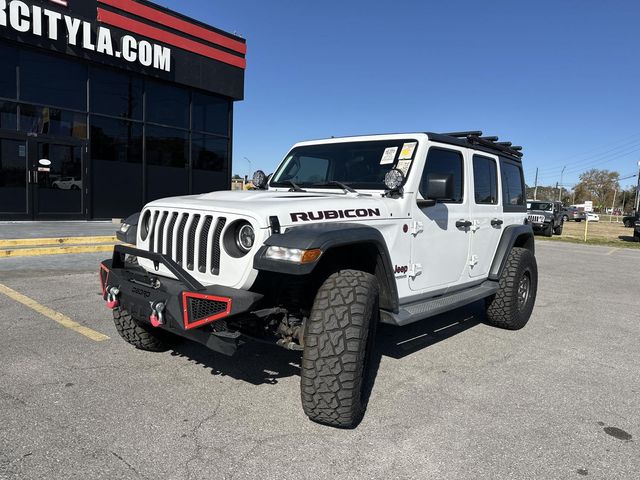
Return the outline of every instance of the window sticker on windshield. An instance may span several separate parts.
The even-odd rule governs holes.
[[[408,160],[413,158],[414,153],[417,146],[417,142],[409,142],[411,143],[406,143],[404,144],[400,154],[399,160]]]
[[[380,165],[393,164],[398,150],[398,147],[388,147],[390,148],[386,148],[383,154],[380,163]]]
[[[412,160],[399,160],[395,168],[403,172],[404,175],[407,176],[409,170],[412,163]]]

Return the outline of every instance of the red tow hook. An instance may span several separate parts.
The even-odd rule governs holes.
[[[165,303],[159,302],[155,304],[152,303],[151,306],[152,312],[149,318],[150,322],[153,327],[157,328],[165,324],[164,315]]]
[[[118,288],[116,287],[109,287],[111,288],[107,288],[107,299],[106,304],[108,308],[113,310],[119,306],[119,303],[117,297],[118,296],[120,292]]]

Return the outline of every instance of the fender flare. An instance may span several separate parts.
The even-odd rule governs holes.
[[[521,246],[530,250],[535,254],[534,233],[530,224],[524,225],[510,225],[505,228],[494,257],[489,273],[489,280],[499,281],[506,264],[509,253],[514,246]]]
[[[264,243],[254,258],[254,269],[264,271],[294,275],[310,275],[328,252],[335,248],[367,244],[375,247],[377,254],[375,271],[380,283],[380,308],[397,312],[399,303],[397,287],[394,272],[386,243],[380,231],[370,226],[352,223],[322,223],[289,228],[282,234],[273,234]],[[271,246],[305,250],[319,249],[323,252],[319,260],[313,263],[303,265],[264,258],[265,251]]]

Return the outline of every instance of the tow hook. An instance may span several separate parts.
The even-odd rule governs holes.
[[[108,287],[107,290],[107,300],[106,304],[108,308],[113,310],[119,306],[119,303],[117,297],[119,295],[120,291],[117,287]]]
[[[150,316],[150,321],[153,327],[157,328],[158,327],[165,324],[164,314],[165,306],[164,302],[157,302],[155,303],[151,302],[151,308],[152,312]]]

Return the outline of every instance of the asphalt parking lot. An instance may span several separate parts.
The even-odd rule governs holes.
[[[564,479],[577,478],[640,479],[640,273],[640,251],[544,242],[537,244],[540,279],[538,300],[530,324],[520,332],[508,332],[482,325],[482,311],[478,304],[402,329],[381,327],[378,340],[380,359],[368,411],[360,427],[349,432],[316,425],[307,419],[300,408],[298,354],[266,346],[249,346],[230,359],[193,344],[184,343],[163,355],[138,351],[119,339],[99,292],[97,265],[104,254],[5,259],[0,264],[0,388],[0,479],[158,479],[336,478],[425,479]],[[38,303],[27,307],[21,294]],[[52,309],[36,312],[37,304]]]

